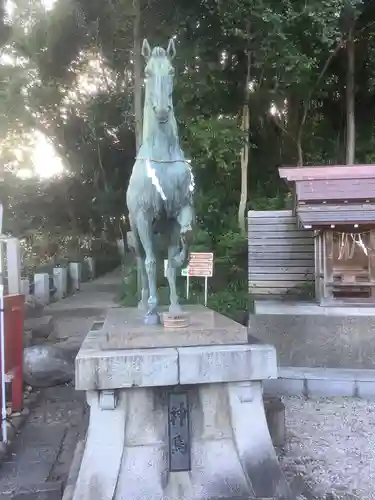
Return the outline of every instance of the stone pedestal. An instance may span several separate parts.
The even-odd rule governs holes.
[[[68,284],[67,277],[67,269],[62,267],[58,267],[53,269],[53,279],[54,285],[56,289],[56,298],[60,300],[66,297],[67,295],[68,289],[67,282]]]
[[[73,496],[74,500],[87,500],[97,498],[104,500],[193,500],[268,498],[291,499],[291,493],[280,469],[267,426],[262,396],[262,380],[277,377],[276,353],[272,346],[262,344],[254,338],[248,343],[246,328],[204,307],[189,307],[192,323],[186,329],[164,330],[163,326],[149,327],[143,325],[140,312],[134,309],[110,309],[102,329],[88,333],[76,358],[76,389],[87,391],[87,400],[90,407],[90,421],[85,448]]]
[[[81,273],[82,275],[81,263],[74,262],[70,262],[68,267],[71,284],[71,291],[74,293],[80,291],[81,285]]]
[[[46,305],[50,302],[49,274],[47,273],[38,273],[34,275],[34,294],[35,296],[41,304]]]

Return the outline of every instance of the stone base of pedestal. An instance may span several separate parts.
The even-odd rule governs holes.
[[[195,345],[187,346],[186,332],[174,333],[185,347],[167,347],[168,340],[161,341],[163,348],[145,348],[145,336],[139,335],[140,349],[134,332],[148,327],[129,324],[129,314],[123,309],[122,324],[119,310],[110,314],[101,330],[89,333],[76,359],[76,388],[87,391],[87,400],[90,406],[90,420],[83,457],[73,495],[74,500],[193,500],[246,500],[253,498],[292,499],[291,493],[279,466],[268,429],[262,395],[262,379],[277,377],[276,355],[273,347],[259,343],[247,344],[247,329],[234,323],[232,335],[229,326],[229,320],[203,308],[197,308],[191,316],[198,319],[190,327],[190,334],[195,329],[202,331],[202,337],[191,335]],[[222,339],[211,345],[205,345],[204,330],[208,330],[207,316],[215,321],[211,328],[222,329]],[[116,323],[120,340],[116,348],[108,349],[108,342],[112,342]],[[206,326],[203,330],[199,318]]]

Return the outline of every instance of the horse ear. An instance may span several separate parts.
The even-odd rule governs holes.
[[[141,50],[142,55],[145,59],[147,61],[150,59],[151,55],[151,48],[147,39],[145,38],[143,41],[142,48],[142,52]]]
[[[169,41],[167,49],[167,54],[171,61],[172,60],[173,60],[176,55],[176,51],[174,39],[172,37]]]

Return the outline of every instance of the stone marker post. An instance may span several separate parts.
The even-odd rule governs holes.
[[[21,260],[20,241],[16,238],[8,238],[6,244],[7,267],[8,283],[8,294],[17,294],[21,293]]]
[[[84,258],[87,265],[89,275],[89,279],[92,280],[95,278],[95,262],[93,258],[88,256]]]
[[[30,294],[30,281],[28,278],[25,278],[21,279],[21,293],[25,295],[26,296]]]
[[[71,288],[73,293],[79,291],[80,291],[81,285],[81,280],[82,268],[81,263],[76,262],[72,262],[70,263],[69,264],[69,274],[71,281]]]
[[[67,269],[63,267],[53,268],[53,279],[54,285],[56,289],[56,298],[60,300],[67,296]]]
[[[37,299],[44,305],[48,304],[50,300],[49,277],[48,273],[38,273],[34,275],[34,294]]]

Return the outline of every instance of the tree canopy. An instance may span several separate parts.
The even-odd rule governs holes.
[[[63,228],[84,233],[106,231],[113,236],[126,229],[125,193],[136,151],[136,129],[142,85],[140,47],[143,37],[147,37],[152,45],[166,45],[170,36],[174,36],[177,44],[175,106],[184,150],[191,160],[196,178],[198,219],[201,227],[209,236],[212,245],[222,246],[238,233],[246,210],[250,208],[283,208],[285,201],[285,189],[279,180],[277,168],[280,164],[299,165],[371,162],[374,156],[375,52],[375,4],[369,0],[237,0],[230,2],[222,0],[115,0],[57,0],[52,2],[16,0],[0,8],[0,42],[2,49],[0,72],[0,129],[3,166],[2,199],[6,206],[6,227],[16,234],[43,228]],[[63,162],[65,173],[57,179],[43,180],[33,177],[22,180],[15,174],[21,169],[32,168],[30,156],[36,131],[46,136]]]

